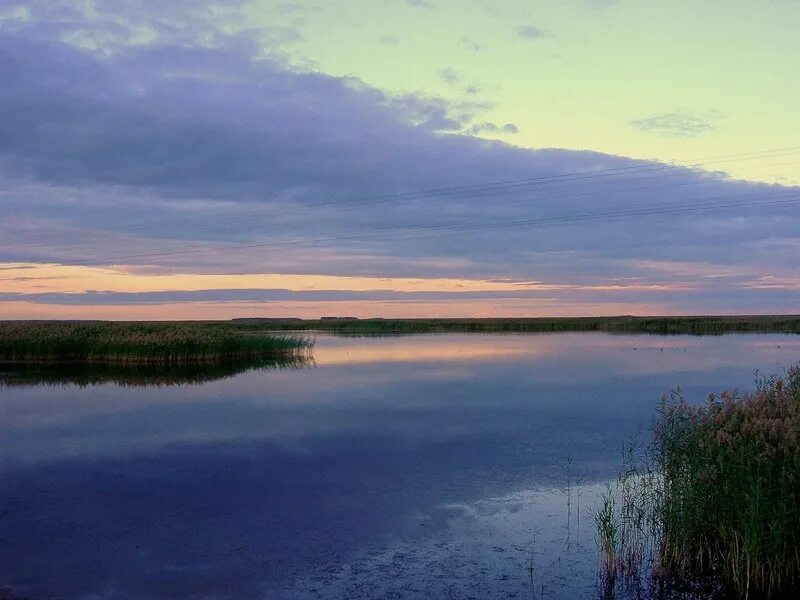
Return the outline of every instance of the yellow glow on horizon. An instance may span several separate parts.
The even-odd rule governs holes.
[[[343,291],[358,292],[381,291],[406,292],[447,292],[451,293],[579,290],[603,292],[618,291],[679,291],[693,288],[690,284],[628,283],[603,283],[592,285],[579,285],[548,283],[537,281],[437,278],[372,277],[268,273],[236,274],[208,274],[198,273],[148,274],[135,271],[128,267],[100,267],[42,264],[0,263],[0,280],[6,293],[34,294],[39,293],[83,293],[93,291],[130,293],[210,290],[281,289],[295,291]]]
[[[327,315],[352,316],[360,318],[437,318],[528,317],[628,315],[665,315],[694,314],[690,311],[676,311],[668,305],[660,302],[597,302],[573,303],[555,302],[551,299],[500,299],[493,300],[462,300],[403,303],[387,301],[291,301],[252,303],[236,302],[205,302],[116,305],[74,305],[44,304],[21,301],[0,302],[0,319],[16,320],[35,319],[106,320],[224,320],[241,317],[270,317],[316,319]],[[716,315],[726,311],[715,311]]]

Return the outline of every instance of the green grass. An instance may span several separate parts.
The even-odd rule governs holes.
[[[744,316],[640,317],[625,316],[611,317],[555,318],[498,318],[464,319],[369,319],[347,320],[259,319],[235,319],[233,323],[277,331],[296,330],[309,330],[348,334],[396,334],[462,332],[575,332],[595,331],[619,333],[678,334],[713,335],[740,332],[769,332],[800,333],[800,315],[778,316]]]
[[[612,587],[648,563],[656,581],[669,581],[709,596],[749,598],[786,597],[800,586],[800,367],[793,367],[785,376],[759,380],[757,391],[740,397],[735,391],[711,396],[706,406],[691,406],[679,397],[663,402],[654,430],[654,442],[642,459],[629,458],[617,483],[595,515],[606,587]]]
[[[8,321],[0,323],[0,362],[38,362],[167,364],[214,363],[262,358],[291,358],[307,352],[313,343],[302,337],[257,331],[228,322],[114,322]]]

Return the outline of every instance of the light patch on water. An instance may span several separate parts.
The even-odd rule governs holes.
[[[302,600],[337,598],[564,598],[596,598],[597,552],[593,514],[594,507],[606,488],[604,483],[558,489],[532,489],[466,503],[443,503],[426,513],[414,514],[407,534],[400,539],[360,549],[340,564],[320,565],[295,579],[289,587],[281,590],[265,589],[265,597],[295,598]]]

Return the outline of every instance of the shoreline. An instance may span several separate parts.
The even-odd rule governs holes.
[[[0,321],[0,364],[16,364],[61,365],[69,363],[155,366],[212,365],[230,362],[269,360],[292,360],[302,355],[311,355],[314,343],[310,336],[315,332],[348,335],[407,335],[431,333],[564,333],[595,332],[615,334],[668,335],[719,335],[739,333],[763,333],[800,334],[800,315],[760,316],[608,317],[395,319],[372,318],[368,319],[338,318],[308,319],[243,318],[224,321]]]
[[[800,315],[751,315],[733,316],[699,315],[695,316],[660,316],[646,317],[632,316],[505,318],[431,318],[397,319],[376,318],[362,319],[340,318],[313,319],[240,318],[229,321],[237,325],[262,329],[268,331],[314,331],[340,333],[433,333],[466,332],[583,332],[636,333],[666,335],[680,334],[703,335],[715,335],[727,333],[800,333]]]

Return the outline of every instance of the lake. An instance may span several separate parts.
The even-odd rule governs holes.
[[[660,396],[680,386],[687,399],[702,403],[710,391],[753,388],[755,371],[778,372],[800,360],[800,336],[752,334],[699,337],[572,333],[564,334],[454,334],[395,337],[317,337],[313,364],[287,369],[253,370],[214,380],[175,386],[58,383],[0,386],[0,582],[21,596],[56,598],[276,598],[595,598],[597,555],[591,510],[620,469],[623,445],[633,439],[645,440]]]

